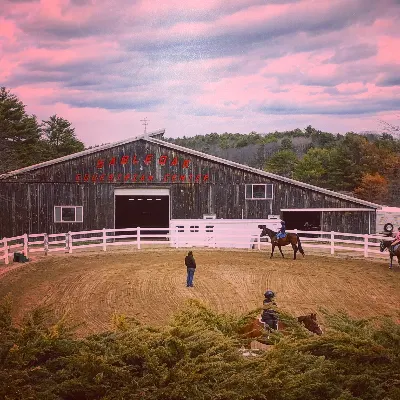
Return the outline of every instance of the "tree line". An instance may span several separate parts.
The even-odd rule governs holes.
[[[4,87],[0,87],[0,173],[6,172],[67,155],[84,150],[84,144],[76,137],[75,130],[69,121],[55,114],[50,116],[48,120],[42,120],[40,123],[35,115],[29,115],[26,111],[26,107],[20,99]]]

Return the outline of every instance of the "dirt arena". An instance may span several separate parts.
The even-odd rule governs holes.
[[[193,250],[198,267],[194,280],[195,288],[186,288],[186,271],[183,261],[187,250],[168,249],[118,251],[42,256],[27,264],[20,264],[7,272],[5,266],[0,267],[0,297],[11,293],[13,300],[13,311],[16,321],[20,321],[24,313],[37,306],[46,305],[51,309],[54,316],[58,318],[66,314],[72,324],[77,324],[76,332],[79,336],[108,329],[114,312],[134,317],[143,322],[155,325],[163,324],[189,298],[198,299],[219,311],[241,313],[260,307],[266,288],[276,290],[278,306],[294,315],[318,311],[321,307],[329,311],[345,310],[355,317],[369,317],[386,314],[400,319],[400,268],[396,265],[395,270],[389,270],[387,261],[379,260],[375,261],[340,257],[309,255],[294,261],[287,250],[285,259],[276,256],[271,260],[266,252],[231,250]]]

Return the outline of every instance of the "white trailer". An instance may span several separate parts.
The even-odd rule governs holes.
[[[388,233],[393,231],[397,231],[398,227],[400,227],[400,208],[396,207],[382,207],[382,209],[376,211],[376,233]]]

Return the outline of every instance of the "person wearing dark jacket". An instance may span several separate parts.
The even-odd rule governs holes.
[[[277,305],[274,300],[275,294],[273,291],[269,290],[264,294],[265,298],[263,302],[263,310],[261,318],[262,322],[263,322],[268,325],[271,329],[277,330],[278,328],[278,318]]]
[[[189,251],[187,256],[185,258],[185,264],[187,268],[187,287],[193,287],[193,279],[196,267],[196,264],[192,251]]]

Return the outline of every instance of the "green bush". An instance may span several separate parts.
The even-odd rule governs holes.
[[[243,357],[238,349],[249,341],[238,334],[242,327],[257,314],[258,310],[238,318],[231,315],[216,313],[196,301],[190,301],[163,328],[152,328],[127,317],[114,316],[114,330],[80,339],[75,339],[64,321],[47,327],[44,310],[36,310],[18,327],[12,325],[10,299],[6,298],[0,305],[0,399],[163,399],[167,400],[190,399],[242,399],[294,400],[333,399],[338,400],[371,399],[394,400],[400,398],[400,327],[388,319],[355,320],[344,314],[324,315],[328,325],[323,336],[316,336],[306,331],[289,315],[282,316],[289,327],[287,334],[272,334],[275,345],[272,350],[263,353],[257,357]]]

